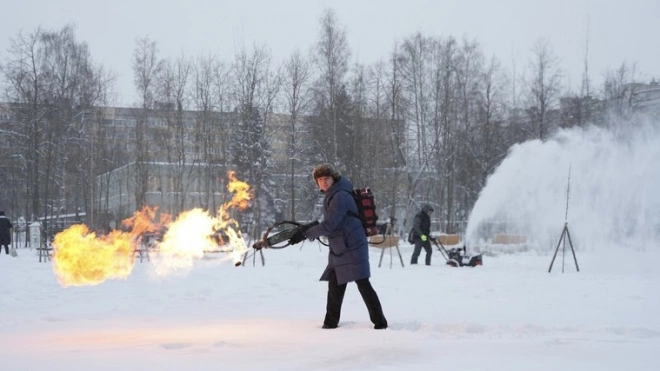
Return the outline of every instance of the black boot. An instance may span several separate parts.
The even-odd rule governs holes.
[[[333,329],[337,327],[340,319],[342,303],[347,285],[346,284],[338,285],[335,271],[332,271],[329,278],[326,309],[326,313],[322,328],[327,329]]]
[[[374,329],[384,329],[388,327],[387,321],[383,313],[382,307],[377,294],[371,285],[368,278],[356,281],[360,293],[367,307],[371,321],[374,325]]]

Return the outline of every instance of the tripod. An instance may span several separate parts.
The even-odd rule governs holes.
[[[562,274],[564,271],[564,261],[566,246],[566,238],[568,238],[569,245],[573,256],[577,271],[579,272],[579,268],[574,249],[568,228],[567,218],[568,210],[569,197],[570,181],[570,173],[571,169],[569,165],[568,181],[567,184],[567,193],[565,215],[565,223],[554,254],[550,265],[548,271],[550,273],[560,245],[563,245],[562,252]]]
[[[390,268],[392,268],[392,263],[393,259],[392,254],[392,247],[396,247],[396,248],[402,267],[404,267],[403,259],[398,245],[399,241],[398,236],[395,236],[393,232],[394,230],[394,224],[397,218],[389,217],[390,221],[388,224],[386,231],[384,235],[384,239],[383,243],[388,244],[382,248],[381,254],[378,267],[380,268],[381,266],[384,254],[386,248],[390,248]],[[395,244],[392,246],[393,242]]]
[[[240,265],[245,266],[245,264],[249,256],[252,256],[252,262],[254,267],[256,263],[256,250],[253,249],[251,254],[249,250],[247,251],[243,254],[243,258],[240,264],[235,263],[236,266]],[[264,255],[262,249],[258,249],[258,251],[260,255],[262,266],[265,266],[265,260]],[[252,239],[251,236],[256,234],[257,227],[256,224],[253,228],[252,234],[250,235],[250,239],[248,243],[248,247],[252,243]]]
[[[245,266],[246,261],[248,258],[248,256],[252,256],[252,260],[253,266],[255,266],[256,260],[256,250],[251,253],[248,251],[244,253],[242,261],[240,264],[234,264]],[[265,266],[265,262],[264,255],[262,249],[258,249],[260,255],[262,266]]]
[[[568,228],[567,222],[566,221],[563,229],[553,257],[550,265],[548,271],[550,274],[555,259],[559,250],[559,246],[563,244],[562,253],[562,274],[564,271],[564,258],[566,247],[566,238],[568,238],[569,245],[573,256],[577,271],[579,272],[579,268],[574,249]]]

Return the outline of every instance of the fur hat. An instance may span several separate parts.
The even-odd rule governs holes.
[[[313,175],[315,182],[318,178],[326,176],[330,176],[332,177],[334,181],[338,181],[341,176],[340,172],[336,170],[329,164],[323,164],[316,166],[313,171]]]

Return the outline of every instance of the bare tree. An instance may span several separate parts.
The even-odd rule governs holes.
[[[457,166],[460,154],[460,124],[467,118],[461,104],[463,100],[460,88],[461,84],[461,53],[457,42],[452,36],[444,40],[436,40],[434,49],[432,83],[432,110],[433,114],[429,132],[434,141],[429,148],[428,157],[432,157],[432,168],[440,179],[436,187],[429,190],[439,208],[437,212],[445,221],[449,221],[454,212],[456,178]]]
[[[536,137],[542,140],[547,139],[552,123],[549,114],[550,110],[554,108],[560,92],[561,74],[558,64],[558,59],[554,54],[548,42],[544,39],[539,39],[532,49],[533,57],[530,62],[531,76],[530,81],[528,81],[529,96],[529,104],[531,117],[536,127]]]
[[[407,103],[402,71],[402,64],[404,60],[400,53],[398,45],[395,44],[389,56],[387,63],[382,65],[382,76],[380,65],[376,67],[376,102],[380,102],[379,96],[380,86],[383,86],[383,118],[387,125],[382,132],[387,136],[383,144],[390,156],[391,164],[380,163],[377,169],[380,169],[383,189],[389,204],[389,216],[395,218],[399,217],[397,208],[399,200],[406,197],[405,189],[400,189],[400,185],[407,175],[407,166],[408,150],[405,120],[407,112]],[[380,104],[376,103],[376,118],[380,120]],[[404,227],[407,220],[406,216],[408,211],[406,206],[404,210]]]
[[[87,45],[76,40],[74,26],[67,25],[57,31],[47,31],[38,29],[27,37],[21,34],[9,50],[12,57],[3,69],[8,85],[7,100],[11,102],[11,113],[15,120],[12,125],[13,138],[26,175],[21,181],[25,190],[25,214],[32,218],[43,215],[47,221],[67,212],[79,215],[85,209],[93,222],[93,186],[94,172],[92,166],[93,151],[90,147],[90,133],[86,131],[81,118],[88,109],[101,101],[111,83],[112,77],[103,73],[103,69],[94,65]],[[53,229],[45,225],[46,230]]]
[[[158,59],[158,54],[157,43],[147,37],[137,38],[135,48],[133,54],[133,61],[134,83],[140,97],[140,103],[141,109],[136,121],[135,161],[136,167],[135,190],[135,203],[136,209],[146,205],[146,194],[149,188],[149,163],[150,159],[149,150],[149,142],[147,133],[148,127],[148,121],[152,115],[152,111],[154,107],[155,83],[155,79],[161,70],[163,65],[163,61]]]
[[[21,182],[25,190],[25,217],[34,220],[41,212],[41,197],[40,193],[41,179],[40,175],[41,163],[41,156],[40,149],[42,144],[45,125],[43,118],[47,113],[43,104],[43,83],[40,68],[42,61],[39,44],[43,31],[38,27],[33,33],[26,35],[19,33],[16,39],[11,41],[10,57],[3,71],[8,82],[7,98],[12,103],[11,112],[16,120],[16,126],[9,130],[11,135],[11,142],[15,144],[25,178]]]
[[[193,103],[197,112],[193,136],[194,140],[193,144],[195,157],[202,164],[206,164],[200,171],[200,181],[206,197],[202,202],[202,206],[208,209],[215,210],[219,207],[219,200],[215,200],[215,194],[220,191],[217,173],[216,164],[226,171],[229,148],[229,130],[223,126],[227,123],[222,114],[227,107],[227,69],[217,56],[211,55],[198,58],[195,62],[193,70]]]
[[[87,44],[76,42],[74,27],[69,25],[56,32],[44,32],[42,40],[45,62],[41,65],[48,80],[47,93],[50,97],[47,103],[52,111],[46,118],[48,122],[47,139],[48,145],[43,147],[46,163],[45,176],[47,180],[44,191],[47,206],[44,210],[44,215],[51,213],[50,218],[72,209],[77,216],[82,209],[90,211],[91,218],[93,192],[78,192],[79,188],[90,189],[94,177],[89,171],[90,167],[80,165],[88,162],[92,155],[88,145],[88,138],[84,137],[75,123],[82,113],[93,103],[96,88]],[[80,151],[69,151],[77,147]],[[68,194],[72,189],[76,190]]]
[[[309,93],[309,83],[311,76],[310,63],[307,59],[303,57],[299,51],[295,51],[284,65],[284,74],[283,93],[285,100],[286,110],[290,116],[290,127],[288,148],[288,152],[290,164],[288,189],[290,189],[289,200],[290,198],[290,210],[291,220],[296,220],[296,173],[297,169],[302,169],[305,163],[301,157],[309,151],[307,132],[301,128],[300,124],[309,107],[310,98]]]
[[[426,161],[428,154],[427,150],[432,146],[429,145],[435,141],[433,135],[427,135],[429,115],[431,117],[429,98],[430,100],[429,84],[431,80],[429,75],[430,71],[429,65],[433,57],[434,41],[418,32],[404,41],[402,45],[401,52],[404,58],[401,65],[403,76],[405,80],[410,102],[409,117],[414,132],[417,151],[413,152],[417,155],[415,165],[419,166]]]
[[[632,112],[632,97],[634,96],[635,66],[631,68],[624,61],[617,69],[607,71],[605,75],[605,80],[603,84],[603,97],[607,103],[608,110],[608,114],[606,118],[610,124],[613,122],[617,122],[622,118],[628,118]]]
[[[590,40],[589,37],[589,25],[587,25],[587,28],[585,44],[585,48],[583,60],[583,70],[581,82],[581,97],[591,97],[592,94],[591,89],[591,84],[589,76],[589,62],[588,64]]]
[[[346,161],[346,154],[341,150],[341,145],[347,142],[341,137],[351,131],[350,123],[342,122],[340,116],[347,117],[340,110],[338,100],[342,94],[346,103],[345,77],[348,71],[348,60],[350,53],[345,30],[339,26],[335,13],[331,10],[325,10],[321,17],[320,24],[321,28],[314,55],[314,61],[320,76],[315,86],[314,105],[313,109],[318,118],[312,127],[314,142],[319,154],[314,160],[333,163],[340,168],[344,166]]]
[[[593,95],[589,73],[589,27],[587,24],[587,34],[583,58],[583,69],[581,79],[579,92],[575,94],[573,93],[567,93],[560,101],[561,119],[559,125],[562,127],[583,126],[587,123],[593,121],[594,111],[593,106],[595,101]]]
[[[477,199],[480,191],[485,185],[487,177],[491,174],[506,154],[506,151],[510,144],[507,140],[502,127],[506,117],[506,83],[498,60],[493,56],[479,75],[480,82],[475,96],[472,102],[476,107],[474,127],[465,131],[461,145],[462,151],[460,166],[462,174],[459,184],[463,197],[461,209],[470,209]]]
[[[444,181],[447,191],[439,194],[445,201],[442,208],[444,220],[443,229],[448,232],[453,233],[457,231],[461,216],[462,205],[470,204],[475,196],[472,191],[476,179],[471,174],[472,162],[474,158],[470,152],[467,143],[479,128],[480,114],[483,108],[491,108],[478,104],[484,83],[483,77],[484,63],[484,58],[476,41],[463,39],[455,57],[456,87],[457,127],[455,128],[456,134],[451,142],[445,141],[443,147],[453,149],[455,161],[448,161],[444,158],[439,159],[440,167],[445,169],[445,177]]]
[[[355,186],[364,186],[372,184],[373,178],[372,157],[379,155],[376,144],[378,139],[378,131],[371,127],[374,121],[369,118],[368,95],[367,91],[370,84],[365,66],[355,63],[351,77],[349,94],[352,100],[352,117],[350,121],[353,125],[351,138],[349,138],[350,147],[347,148],[348,152],[345,167],[350,176]]]
[[[273,185],[270,178],[272,165],[271,150],[269,141],[267,124],[280,84],[280,78],[278,73],[272,71],[270,65],[271,58],[270,53],[265,47],[260,48],[256,47],[250,52],[242,48],[236,55],[232,69],[233,85],[232,95],[239,115],[240,121],[233,131],[232,146],[233,162],[239,174],[244,174],[245,179],[252,185],[254,191],[253,210],[255,214],[255,221],[259,226],[263,217],[269,217],[268,209],[272,210],[274,200],[273,195]]]
[[[161,119],[167,124],[163,127],[159,127],[161,142],[165,147],[166,157],[168,165],[168,174],[169,184],[161,184],[161,195],[166,194],[162,191],[170,192],[174,197],[168,214],[177,215],[185,209],[187,194],[186,186],[192,182],[184,180],[194,177],[193,167],[188,167],[188,160],[187,155],[190,145],[187,140],[192,134],[185,115],[188,105],[188,89],[191,67],[185,56],[182,55],[174,61],[168,60],[164,61],[163,66],[156,78],[156,95],[162,103],[156,108]]]

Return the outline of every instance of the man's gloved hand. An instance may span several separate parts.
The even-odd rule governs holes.
[[[301,231],[298,231],[297,233],[292,236],[289,240],[289,244],[293,245],[296,244],[297,244],[305,240],[306,238],[305,234]]]
[[[426,242],[428,239],[427,235],[421,235],[421,240],[424,242]]]

